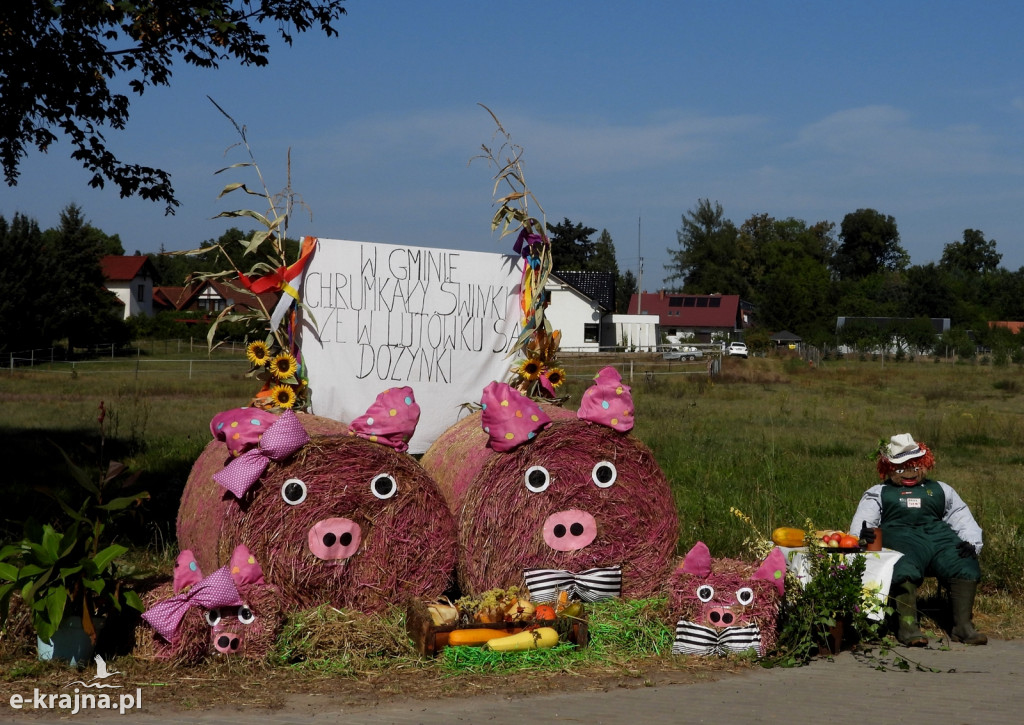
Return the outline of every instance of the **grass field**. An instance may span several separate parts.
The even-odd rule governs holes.
[[[671,483],[681,523],[680,554],[702,539],[716,556],[742,556],[750,529],[729,510],[739,508],[766,534],[778,526],[802,526],[808,518],[819,528],[846,528],[862,492],[876,481],[873,456],[880,438],[907,431],[933,448],[938,463],[932,475],[954,486],[971,507],[985,533],[983,591],[996,611],[1011,612],[1024,598],[1024,370],[1018,365],[837,361],[813,367],[796,358],[725,359],[720,376],[709,381],[700,363],[667,365],[657,357],[631,356],[565,356],[572,408],[598,367],[615,363],[631,383],[636,409],[636,435],[651,447]],[[113,360],[0,372],[0,432],[10,451],[0,485],[5,504],[1,515],[5,536],[16,536],[20,518],[47,514],[33,486],[57,484],[67,476],[54,443],[85,465],[116,457],[143,473],[142,482],[153,495],[143,519],[126,534],[137,548],[164,558],[176,551],[172,533],[177,502],[192,462],[209,439],[208,421],[218,411],[245,404],[255,389],[243,357],[237,353],[190,361],[174,354]],[[105,440],[97,420],[100,400],[107,412]],[[1021,630],[1012,616],[999,626],[1009,633]]]

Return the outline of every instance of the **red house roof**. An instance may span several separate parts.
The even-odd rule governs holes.
[[[659,315],[659,322],[662,327],[741,329],[745,327],[741,310],[741,301],[739,295],[707,295],[658,293],[643,293],[640,308],[642,314]],[[632,314],[637,308],[637,295],[633,294],[629,310]]]
[[[101,258],[101,266],[105,279],[109,281],[130,281],[138,277],[154,276],[152,267],[149,258],[143,255],[131,256],[121,256],[109,255]]]

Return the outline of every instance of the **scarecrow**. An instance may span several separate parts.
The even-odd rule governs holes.
[[[925,576],[934,576],[948,582],[953,617],[952,640],[972,645],[987,644],[987,636],[976,631],[972,622],[972,611],[980,573],[978,557],[982,548],[982,532],[964,501],[949,484],[927,478],[927,473],[935,465],[934,456],[926,445],[916,442],[909,433],[892,436],[889,443],[880,447],[877,460],[877,470],[883,483],[873,486],[864,493],[851,524],[850,531],[870,543],[875,539],[874,527],[880,527],[885,546],[903,554],[895,565],[891,594],[895,601],[898,618],[898,640],[906,646],[927,647],[928,639],[919,628],[916,601],[917,590]]]

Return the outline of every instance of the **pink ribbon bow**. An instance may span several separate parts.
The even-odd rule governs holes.
[[[225,566],[203,579],[186,591],[175,595],[158,603],[144,613],[141,617],[151,625],[156,633],[168,642],[172,642],[182,620],[189,609],[193,607],[200,607],[208,610],[229,606],[239,606],[243,603],[230,572],[230,568]]]
[[[271,461],[280,461],[290,456],[303,447],[310,439],[294,412],[287,410],[274,423],[269,426],[259,439],[257,446],[248,450],[234,459],[223,469],[213,476],[213,480],[239,498],[243,497],[250,487],[258,481]]]

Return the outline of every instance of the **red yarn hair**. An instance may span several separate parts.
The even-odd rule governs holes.
[[[912,462],[917,466],[927,471],[933,468],[935,464],[935,460],[932,452],[925,444],[918,442],[918,446],[925,451],[924,455],[909,459],[901,463],[893,463],[884,455],[879,456],[877,463],[877,470],[879,475],[882,480],[888,479],[895,470],[901,468],[905,468]]]

